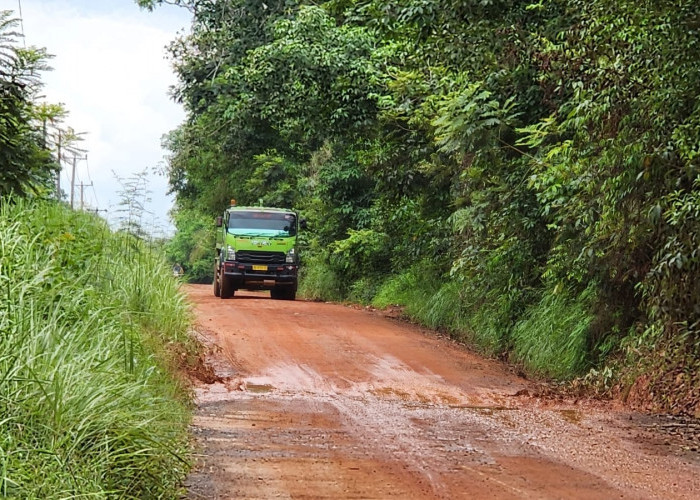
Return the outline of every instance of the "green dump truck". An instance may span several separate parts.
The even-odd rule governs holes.
[[[297,236],[300,227],[305,229],[305,221],[299,219],[298,214],[292,210],[276,208],[235,206],[233,200],[231,206],[216,220],[217,226],[215,269],[213,288],[215,297],[231,298],[238,289],[253,290],[269,290],[273,299],[295,300],[298,283],[299,255],[297,245]]]

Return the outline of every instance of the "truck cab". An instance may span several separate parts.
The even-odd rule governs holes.
[[[214,295],[223,298],[231,298],[237,290],[269,290],[273,299],[295,300],[298,284],[299,255],[297,247],[297,236],[300,227],[305,227],[305,222],[299,220],[298,214],[294,210],[265,207],[239,207],[232,201],[231,206],[216,220],[217,230],[214,282]]]

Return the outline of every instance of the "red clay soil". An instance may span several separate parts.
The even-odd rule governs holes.
[[[700,459],[692,444],[675,442],[652,430],[655,420],[604,403],[534,397],[531,383],[509,372],[505,365],[484,359],[439,336],[372,312],[332,304],[272,300],[267,293],[239,292],[230,300],[215,298],[209,286],[190,286],[186,289],[198,315],[198,333],[209,352],[207,360],[219,380],[195,383],[197,409],[192,430],[201,457],[187,481],[188,499],[270,498],[533,499],[700,499]]]

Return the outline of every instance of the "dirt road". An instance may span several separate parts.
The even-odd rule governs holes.
[[[196,385],[198,409],[192,429],[201,453],[200,463],[187,482],[190,499],[265,498],[384,498],[418,499],[441,498],[608,499],[619,498],[700,499],[700,461],[695,451],[649,431],[652,419],[593,402],[539,398],[527,381],[508,372],[504,365],[484,360],[445,339],[372,312],[323,303],[273,301],[264,293],[238,293],[232,300],[215,299],[209,286],[193,286],[186,288],[197,310],[199,334],[210,349],[209,361],[216,371],[218,381]]]

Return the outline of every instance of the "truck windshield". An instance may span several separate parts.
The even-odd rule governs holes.
[[[227,227],[229,233],[242,236],[294,236],[296,233],[296,216],[291,213],[268,212],[246,211],[230,212]]]

